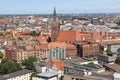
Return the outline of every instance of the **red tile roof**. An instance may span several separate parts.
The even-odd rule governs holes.
[[[48,45],[50,49],[53,48],[61,47],[70,48],[76,48],[73,44],[69,44],[61,42],[52,42],[48,44]]]
[[[49,62],[51,69],[53,65],[55,65],[58,71],[59,70],[63,70],[65,66],[65,63],[63,61],[59,60],[53,60]]]
[[[59,31],[58,41],[81,41],[80,32],[78,31]]]
[[[37,36],[39,37],[35,37],[33,40],[39,41],[41,43],[47,43],[48,36]]]

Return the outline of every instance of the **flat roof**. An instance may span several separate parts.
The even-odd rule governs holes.
[[[120,65],[116,64],[106,64],[103,66],[105,66],[117,72],[119,72],[120,70]]]
[[[54,77],[58,75],[58,72],[46,72],[38,74],[37,73],[37,77],[46,78],[50,78]]]

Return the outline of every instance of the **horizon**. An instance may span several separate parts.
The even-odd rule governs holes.
[[[12,0],[8,1],[9,0],[3,0],[5,1],[0,1],[0,14],[52,14],[53,12],[54,6],[56,6],[57,13],[60,14],[77,14],[94,13],[120,13],[120,4],[119,6],[120,0],[113,0],[115,1],[109,0],[76,0],[72,1],[72,0],[71,1],[65,0],[67,1],[61,0],[35,0],[37,1],[29,0],[19,0],[21,1],[16,0]]]
[[[119,14],[120,16],[120,12],[107,13],[100,13],[96,12],[96,13],[57,13],[57,15],[89,15],[90,14],[90,15],[94,14],[92,15],[97,14],[102,14],[100,15],[105,14],[107,15],[111,14],[109,15],[115,14]],[[11,14],[7,13],[9,14],[0,14],[0,16],[5,15],[53,15],[53,13],[32,13],[34,14],[30,13],[18,13],[14,14],[10,13]]]

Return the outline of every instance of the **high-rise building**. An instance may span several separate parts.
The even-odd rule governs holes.
[[[54,13],[52,21],[51,30],[51,40],[52,42],[56,42],[58,37],[59,29],[59,24],[56,14],[56,8],[54,6]]]

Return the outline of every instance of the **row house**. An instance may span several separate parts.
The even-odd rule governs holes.
[[[37,59],[41,61],[42,60],[52,60],[56,59],[59,60],[63,60],[67,58],[76,58],[77,56],[77,51],[76,47],[72,44],[69,44],[57,42],[52,42],[46,45],[35,45],[31,46],[31,45],[22,47],[8,46],[6,49],[6,58],[7,58],[14,61],[19,62],[21,62],[31,56],[33,56],[37,58]]]
[[[19,62],[21,62],[31,56],[35,57],[39,60],[42,60],[47,59],[49,51],[49,48],[48,50],[46,45],[42,46],[44,45],[38,45],[40,46],[37,45],[35,46],[26,46],[21,48],[19,47],[15,48],[17,47],[13,47],[11,48],[10,46],[6,48],[6,58],[7,58],[14,61]],[[46,47],[44,50],[43,47]]]

